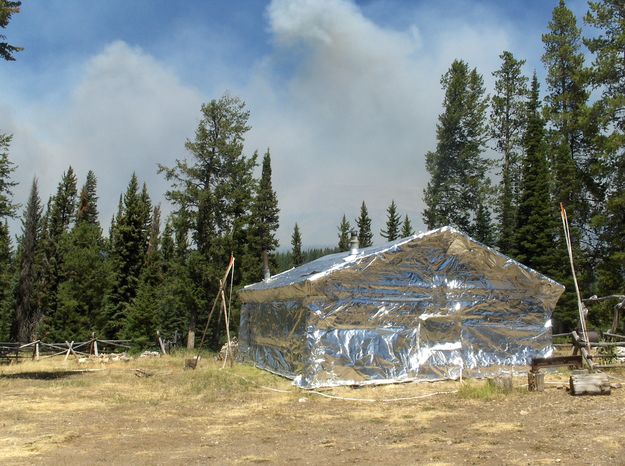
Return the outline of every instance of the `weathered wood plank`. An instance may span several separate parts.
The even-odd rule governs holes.
[[[559,356],[544,358],[540,357],[536,357],[532,358],[532,371],[537,372],[540,368],[553,367],[571,366],[581,368],[583,368],[583,360],[581,355],[574,355],[572,356]]]
[[[602,373],[589,373],[587,374],[573,374],[570,378],[570,390],[571,394],[576,396],[581,395],[610,395],[611,389],[607,375]]]

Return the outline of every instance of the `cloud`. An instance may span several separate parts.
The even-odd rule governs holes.
[[[366,17],[355,3],[341,0],[273,0],[266,11],[274,47],[248,88],[243,91],[252,110],[253,130],[248,142],[259,147],[270,146],[273,154],[274,180],[282,210],[280,236],[282,245],[287,246],[294,222],[300,223],[305,244],[333,244],[337,241],[336,228],[344,212],[353,223],[363,199],[367,204],[376,234],[384,226],[387,206],[395,199],[401,213],[409,214],[414,225],[421,228],[422,194],[429,177],[425,169],[424,154],[435,147],[435,128],[442,101],[439,79],[455,58],[463,58],[484,73],[487,81],[497,65],[498,56],[508,43],[506,32],[496,26],[456,21],[451,29],[431,30],[432,18],[415,18],[428,24],[428,37],[424,37],[418,22],[401,29],[382,27]]]
[[[215,88],[228,81],[232,93],[243,97],[251,113],[252,129],[247,137],[246,151],[272,149],[274,184],[282,211],[279,239],[283,248],[288,247],[294,223],[300,224],[305,247],[336,244],[338,224],[344,212],[353,223],[363,199],[368,205],[376,235],[385,224],[387,206],[395,199],[401,214],[408,213],[414,225],[421,229],[422,193],[429,177],[425,169],[424,154],[435,147],[435,128],[442,101],[439,79],[454,58],[463,58],[483,74],[488,84],[498,64],[498,55],[512,43],[507,26],[477,12],[470,14],[471,2],[464,4],[463,15],[442,21],[439,10],[391,2],[389,6],[401,5],[401,21],[377,21],[353,2],[345,0],[273,0],[264,15],[270,40],[264,54],[244,57],[254,63],[240,64],[241,54],[208,54],[202,32],[185,31],[182,38],[172,34],[171,43],[185,42],[185,56],[207,58],[193,69],[193,61],[176,58],[171,49],[139,48],[115,40],[86,61],[65,63],[62,72],[72,74],[67,91],[50,90],[46,97],[11,96],[12,103],[0,111],[0,128],[16,133],[11,156],[20,166],[15,178],[21,183],[15,199],[25,201],[33,174],[40,178],[42,195],[53,194],[62,173],[70,164],[77,170],[82,182],[89,168],[98,176],[101,214],[105,229],[133,170],[146,182],[154,201],[161,201],[168,184],[156,171],[157,162],[172,166],[176,158],[184,157],[184,140],[193,136],[202,103],[214,97]],[[378,1],[380,11],[390,11],[383,0]],[[231,41],[227,34],[209,41]],[[207,69],[204,84],[197,77]],[[244,37],[236,37],[237,44],[244,42]],[[188,37],[200,37],[192,41],[182,40]]]
[[[19,167],[15,178],[23,181],[15,198],[25,199],[33,174],[39,178],[42,196],[53,194],[63,172],[71,165],[78,173],[82,184],[88,170],[94,170],[98,179],[99,206],[104,228],[116,209],[119,194],[123,192],[133,171],[146,183],[155,202],[160,202],[167,186],[162,176],[157,175],[157,163],[170,163],[184,155],[184,140],[193,135],[199,116],[199,110],[203,97],[198,91],[182,84],[176,76],[161,63],[139,49],[118,40],[84,63],[78,83],[65,101],[65,105],[40,108],[35,104],[20,121],[30,121],[29,125],[1,124],[15,134],[15,142],[11,152]]]

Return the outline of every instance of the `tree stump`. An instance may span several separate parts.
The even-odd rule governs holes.
[[[585,374],[574,374],[570,376],[570,393],[575,396],[582,395],[610,395],[611,389],[607,375],[602,373],[589,373]]]
[[[528,371],[528,390],[533,391],[544,392],[544,373],[540,371]]]

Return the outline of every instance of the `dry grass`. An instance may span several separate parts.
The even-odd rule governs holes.
[[[528,394],[519,388],[508,394],[498,393],[482,381],[405,384],[353,389],[345,387],[323,391],[334,396],[378,401],[362,402],[327,398],[293,388],[289,381],[243,364],[224,369],[209,356],[204,357],[196,370],[184,370],[185,353],[170,357],[88,365],[88,371],[74,360],[49,360],[0,367],[0,464],[270,464],[401,463],[417,458],[422,464],[493,463],[545,463],[556,457],[555,446],[562,462],[608,464],[624,457],[621,443],[615,440],[625,433],[611,430],[610,416],[625,416],[625,390],[616,391],[611,397],[575,399],[553,385],[543,394]],[[579,451],[574,428],[576,422],[583,426],[586,438],[593,438],[599,452]],[[548,376],[560,385],[568,377],[563,373]],[[420,398],[424,395],[455,390],[459,393]],[[590,425],[579,416],[582,411],[594,421]],[[613,374],[614,379],[625,378],[622,371]],[[525,378],[517,378],[514,385],[522,385]],[[570,433],[564,438],[559,438],[563,429]],[[406,400],[393,402],[379,401],[399,398]]]

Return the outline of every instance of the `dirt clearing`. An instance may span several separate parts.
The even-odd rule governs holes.
[[[0,369],[0,464],[233,464],[260,463],[287,464],[567,464],[625,464],[625,388],[613,390],[612,395],[596,397],[571,397],[564,388],[567,378],[565,374],[547,375],[548,387],[544,393],[529,393],[522,387],[507,395],[486,390],[482,381],[405,384],[352,389],[348,388],[322,390],[328,396],[372,400],[408,399],[397,401],[350,401],[322,396],[291,387],[290,382],[244,365],[222,370],[213,360],[203,359],[196,371],[185,370],[182,356],[118,363],[87,372],[74,361],[28,363]],[[625,372],[610,372],[613,381],[625,381]],[[520,386],[527,381],[521,376],[514,381]]]

